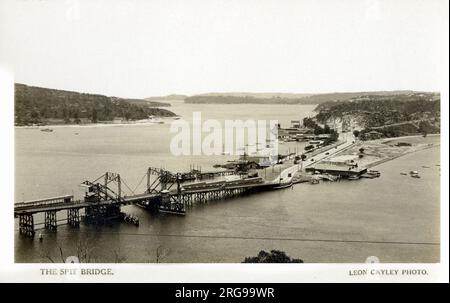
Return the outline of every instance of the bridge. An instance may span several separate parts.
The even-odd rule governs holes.
[[[34,214],[44,213],[44,229],[56,232],[58,223],[56,212],[67,211],[67,224],[73,227],[79,227],[81,219],[80,210],[84,210],[84,219],[87,224],[101,224],[109,220],[124,218],[120,206],[134,204],[153,211],[180,215],[184,215],[187,207],[191,206],[195,203],[204,203],[208,201],[235,197],[242,194],[274,189],[279,185],[277,181],[268,182],[259,177],[246,178],[241,176],[235,180],[230,181],[224,180],[208,182],[202,180],[212,179],[220,176],[235,175],[240,175],[233,171],[202,172],[194,169],[186,173],[175,173],[159,168],[149,167],[146,172],[147,182],[145,192],[138,194],[122,195],[122,181],[120,174],[108,172],[93,181],[85,181],[80,184],[87,189],[83,200],[75,200],[73,195],[68,195],[17,203],[14,207],[14,216],[19,218],[19,233],[33,238],[35,231]]]

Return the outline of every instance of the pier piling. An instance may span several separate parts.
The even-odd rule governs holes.
[[[32,214],[22,214],[24,215],[19,215],[19,233],[27,236],[32,237],[35,235],[34,224],[34,219]]]
[[[45,218],[44,225],[45,229],[49,230],[50,231],[55,231],[57,230],[57,226],[56,211],[46,211],[45,214]]]

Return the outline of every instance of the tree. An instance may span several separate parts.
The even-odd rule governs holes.
[[[365,149],[361,147],[359,150],[359,151],[361,154],[364,153]]]
[[[256,257],[246,257],[242,263],[304,263],[302,259],[292,259],[288,256],[287,256],[285,252],[276,250],[271,250],[270,253],[263,250],[261,250]]]
[[[77,110],[74,114],[74,121],[76,124],[80,124],[81,122],[80,118],[79,120],[79,114]]]
[[[316,124],[314,128],[314,134],[317,135],[322,134],[324,133],[323,128]]]
[[[91,120],[93,123],[97,123],[98,119],[98,116],[97,111],[94,107],[92,111],[92,116]]]
[[[360,131],[359,130],[355,130],[354,129],[353,134],[357,139],[359,137],[360,133]]]
[[[310,128],[314,129],[317,124],[316,123],[312,118],[306,117],[303,120],[303,124],[306,128]]]

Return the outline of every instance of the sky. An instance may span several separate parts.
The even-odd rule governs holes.
[[[111,96],[142,98],[176,93],[188,95],[211,92],[277,92],[310,93],[356,91],[401,90],[439,91],[442,86],[444,58],[448,57],[448,40],[443,39],[448,32],[448,4],[446,0],[321,0],[317,1],[271,0],[250,1],[200,0],[181,1],[137,0],[133,1],[115,0],[100,1],[94,0],[0,0],[0,67],[13,73],[15,82],[45,87],[103,94]]]

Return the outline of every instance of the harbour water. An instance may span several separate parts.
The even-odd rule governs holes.
[[[439,262],[439,185],[440,179],[439,148],[435,147],[398,158],[375,167],[382,173],[381,178],[318,184],[300,184],[288,189],[262,193],[229,200],[212,202],[189,209],[185,217],[151,214],[136,206],[123,207],[124,212],[137,215],[141,221],[139,227],[122,222],[100,227],[82,225],[78,230],[65,225],[58,226],[58,233],[45,232],[43,241],[19,236],[17,219],[15,230],[15,262],[61,262],[61,250],[65,257],[76,254],[80,247],[88,248],[91,262],[179,262],[183,263],[240,262],[247,256],[254,256],[261,250],[283,250],[291,257],[300,258],[309,263],[350,262],[362,263],[370,256],[376,256],[383,262]],[[215,164],[236,158],[233,156],[172,156],[169,147],[171,137],[169,119],[166,124],[95,127],[60,127],[49,133],[33,129],[17,128],[15,132],[16,148],[16,202],[73,193],[79,199],[83,193],[78,184],[85,179],[92,180],[108,171],[120,173],[130,189],[137,193],[144,191],[145,180],[138,186],[148,166],[163,167],[175,171],[187,171],[192,163],[207,171]],[[173,102],[171,110],[187,120],[191,119],[193,110],[201,112],[203,119],[243,119],[276,119],[284,125],[294,120],[313,115],[314,106],[286,105],[210,105]],[[399,171],[420,170],[421,178],[415,179],[398,173]],[[302,144],[290,144],[289,148],[303,148]],[[440,137],[430,137],[425,140],[437,141]],[[44,221],[37,216],[36,221]]]

